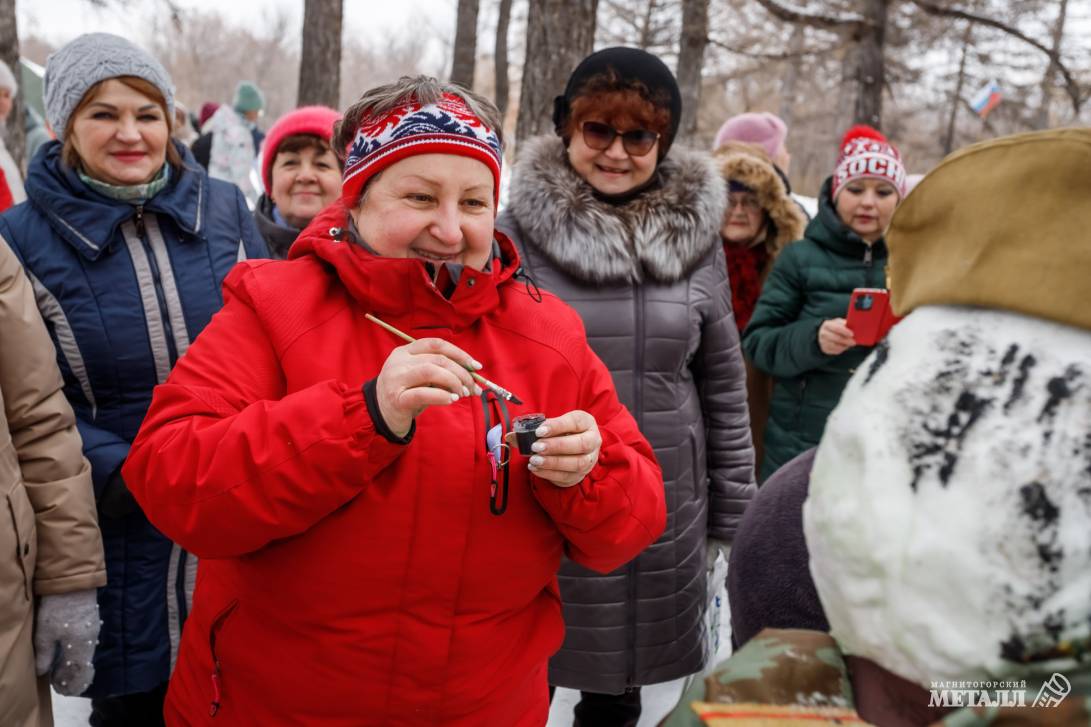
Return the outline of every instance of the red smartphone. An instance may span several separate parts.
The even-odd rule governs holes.
[[[857,345],[872,346],[878,343],[901,318],[894,315],[890,305],[888,290],[875,288],[857,288],[852,292],[845,323],[853,332]]]

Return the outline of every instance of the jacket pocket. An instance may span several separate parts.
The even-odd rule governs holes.
[[[5,497],[7,511],[12,523],[12,530],[16,560],[22,577],[24,598],[29,601],[32,597],[37,550],[36,517],[22,481],[14,449],[8,442],[0,447],[0,481],[10,482],[10,487]]]
[[[238,606],[238,600],[234,599],[215,616],[209,630],[209,645],[213,669],[210,676],[212,690],[209,713],[210,717],[215,717],[220,709],[222,701],[222,666],[217,649],[217,641],[226,623]]]

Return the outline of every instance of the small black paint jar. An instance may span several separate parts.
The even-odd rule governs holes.
[[[536,429],[545,422],[546,418],[544,414],[540,413],[530,413],[515,418],[512,423],[512,428],[515,433],[519,452],[524,455],[529,455],[533,454],[532,445],[537,440]]]

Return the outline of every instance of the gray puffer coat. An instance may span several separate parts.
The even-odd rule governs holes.
[[[676,148],[657,168],[657,182],[624,203],[603,200],[570,167],[561,140],[543,137],[525,142],[512,181],[509,204],[496,226],[516,241],[532,279],[573,306],[584,320],[590,345],[610,370],[619,396],[653,446],[664,475],[669,520],[664,535],[635,560],[610,574],[600,575],[566,561],[559,574],[567,638],[550,665],[550,684],[601,693],[619,693],[628,687],[663,682],[700,670],[703,658],[702,618],[706,600],[706,537],[730,541],[755,488],[744,370],[719,234],[726,198],[725,185],[708,158]]]

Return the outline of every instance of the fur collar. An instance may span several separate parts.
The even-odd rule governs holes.
[[[783,181],[762,148],[738,142],[728,142],[714,151],[714,158],[724,178],[741,183],[753,190],[773,225],[772,234],[766,237],[765,244],[771,256],[776,256],[788,243],[802,238],[807,221],[799,206],[791,197]]]
[[[509,197],[511,210],[525,241],[569,274],[589,283],[638,283],[646,279],[669,284],[687,277],[711,248],[720,243],[719,232],[726,203],[726,186],[708,156],[678,148],[673,149],[669,158],[658,164],[659,183],[625,203],[612,204],[596,196],[590,186],[568,165],[566,151],[560,138],[543,136],[525,141],[516,165]]]

